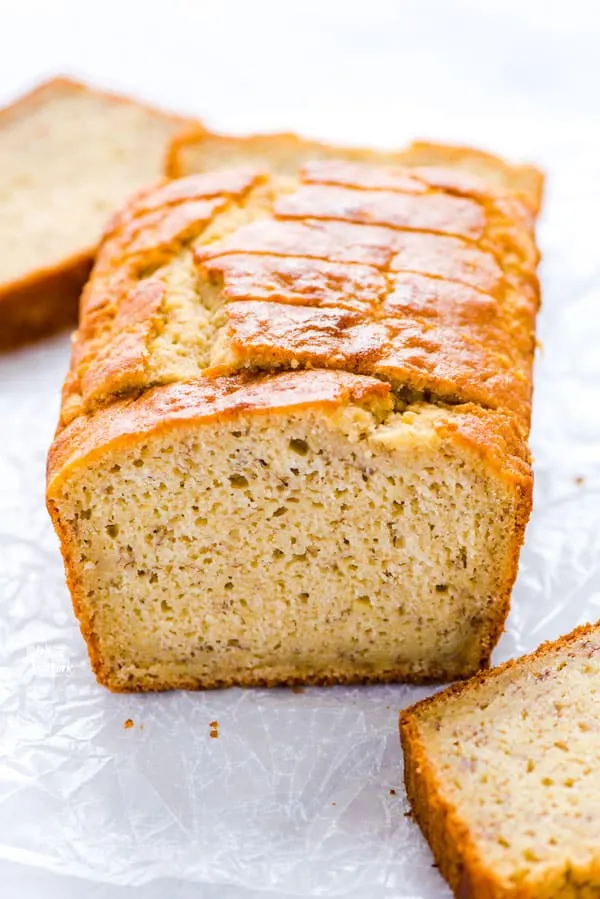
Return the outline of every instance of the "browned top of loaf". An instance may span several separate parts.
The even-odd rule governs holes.
[[[113,219],[82,300],[80,328],[74,342],[71,370],[64,391],[63,423],[125,394],[173,380],[152,368],[150,345],[168,318],[169,287],[162,271],[169,261],[192,248],[198,281],[198,304],[202,283],[220,287],[227,319],[222,339],[225,349],[203,373],[210,378],[244,369],[332,368],[385,379],[398,389],[450,403],[475,403],[510,414],[525,433],[529,425],[535,314],[539,303],[532,209],[517,196],[461,169],[386,167],[332,160],[306,164],[297,181],[282,184],[265,173],[244,169],[225,170],[174,181],[143,192]],[[269,203],[252,212],[253,195],[269,190]],[[246,214],[246,223],[232,229],[227,220],[232,212]]]

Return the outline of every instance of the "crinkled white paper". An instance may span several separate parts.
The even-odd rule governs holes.
[[[402,686],[292,690],[233,690],[192,694],[113,696],[95,683],[71,608],[57,545],[44,506],[44,465],[56,418],[59,392],[68,357],[68,338],[62,337],[0,359],[0,859],[124,886],[171,876],[206,884],[238,885],[259,892],[300,896],[435,899],[449,894],[415,825],[407,816],[397,724],[399,708],[427,694],[427,690]],[[481,143],[541,162],[550,179],[540,237],[543,252],[544,309],[539,322],[540,352],[538,358],[532,444],[536,462],[535,510],[528,530],[508,628],[496,653],[497,661],[527,651],[583,622],[600,618],[600,237],[600,135],[547,134],[532,123],[528,133],[496,124],[482,129]],[[210,736],[212,721],[218,721],[218,739]]]

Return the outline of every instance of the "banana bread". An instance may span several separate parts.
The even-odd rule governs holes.
[[[132,191],[161,176],[168,141],[177,130],[190,127],[190,120],[168,115],[127,99],[93,90],[82,84],[61,77],[47,82],[0,113],[0,207],[4,227],[3,250],[0,262],[0,350],[75,323],[79,296],[91,269],[94,253],[106,220],[116,205],[123,203]]]
[[[62,546],[70,589],[98,679],[116,691],[254,684],[437,680],[469,676],[487,662],[503,626],[531,501],[531,471],[526,441],[529,425],[535,312],[538,304],[533,202],[481,177],[458,168],[386,167],[323,159],[286,176],[240,167],[190,176],[144,192],[113,218],[82,299],[82,314],[63,395],[61,423],[49,458],[48,503]]]
[[[405,782],[414,814],[430,844],[441,871],[460,899],[590,899],[600,895],[600,624],[580,628],[555,642],[542,645],[535,653],[479,675],[403,712],[400,725],[405,761]]]

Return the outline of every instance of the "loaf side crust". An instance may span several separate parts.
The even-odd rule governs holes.
[[[581,626],[556,640],[543,643],[533,653],[510,660],[492,669],[479,671],[470,679],[451,685],[432,697],[425,699],[402,711],[399,718],[400,739],[404,756],[404,771],[405,785],[412,812],[428,842],[440,871],[459,899],[538,899],[538,893],[526,886],[516,885],[508,890],[481,858],[468,823],[461,815],[460,808],[444,796],[444,790],[431,762],[419,726],[419,718],[433,706],[439,707],[461,699],[485,683],[492,682],[507,670],[522,670],[531,662],[545,657],[548,653],[567,648],[581,638],[598,631],[600,623]],[[600,884],[600,870],[590,873],[590,893],[574,885],[557,894],[543,891],[544,898],[559,895],[564,899],[591,898]]]
[[[8,350],[66,328],[74,327],[77,323],[79,296],[91,272],[97,245],[79,249],[72,256],[57,261],[54,266],[31,271],[22,278],[0,284],[0,351]],[[0,111],[0,125],[10,125],[11,119],[17,119],[30,109],[44,104],[60,93],[75,92],[103,97],[115,103],[135,106],[166,120],[172,121],[174,126],[187,130],[192,126],[198,135],[202,130],[200,124],[188,118],[171,114],[154,107],[108,91],[99,90],[74,79],[60,76],[51,79],[37,86]]]

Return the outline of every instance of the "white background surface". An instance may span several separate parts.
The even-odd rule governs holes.
[[[600,613],[600,577],[598,572],[600,421],[600,362],[599,209],[600,199],[600,8],[597,3],[458,0],[255,2],[128,2],[72,0],[0,2],[0,101],[5,102],[47,74],[70,73],[203,118],[213,128],[236,131],[288,128],[335,140],[367,144],[400,144],[415,136],[466,141],[540,161],[550,172],[550,187],[542,233],[546,306],[539,325],[545,352],[539,359],[533,444],[537,463],[536,510],[530,527],[509,628],[497,658],[513,655]],[[448,896],[415,832],[401,845],[410,826],[390,801],[382,818],[372,812],[367,782],[398,787],[401,778],[399,750],[394,732],[397,707],[417,695],[392,687],[388,692],[308,691],[305,697],[199,697],[188,702],[188,715],[226,717],[227,703],[237,704],[231,719],[246,727],[257,709],[283,715],[292,707],[310,736],[307,747],[299,730],[289,745],[280,737],[270,743],[273,753],[287,749],[307,758],[327,726],[309,730],[314,717],[324,712],[338,741],[363,734],[365,753],[381,751],[376,765],[358,758],[353,775],[359,806],[354,818],[332,817],[326,839],[316,837],[303,792],[298,800],[306,820],[282,848],[282,865],[312,844],[315,866],[299,864],[297,877],[275,873],[275,860],[256,831],[255,867],[249,855],[235,870],[235,846],[210,868],[220,871],[221,885],[201,886],[203,844],[197,843],[198,860],[152,867],[143,853],[136,869],[135,850],[123,835],[124,861],[115,842],[113,856],[84,857],[94,827],[89,818],[68,833],[72,843],[61,862],[55,838],[61,821],[45,819],[49,805],[32,805],[29,844],[38,855],[25,858],[22,819],[27,807],[0,796],[0,899],[122,899],[133,894],[141,899],[254,899],[293,895],[351,896],[355,899],[408,897],[396,855],[416,853],[424,875],[415,899]],[[8,615],[0,644],[0,670],[13,656],[27,615],[45,620],[46,602],[67,610],[56,547],[42,508],[43,458],[56,413],[58,387],[66,364],[67,342],[60,338],[0,362],[0,601]],[[42,777],[32,734],[44,714],[57,716],[52,697],[32,680],[28,699],[3,691],[11,673],[0,679],[0,786],[21,777]],[[106,751],[122,737],[122,722],[135,705],[134,717],[178,723],[182,707],[150,706],[117,698],[108,713],[87,675],[77,635],[61,611],[53,624],[58,634],[69,628],[74,670],[82,672],[82,719],[101,714],[107,736]],[[334,882],[327,879],[328,852],[343,860],[344,844],[335,844],[336,831],[350,841],[360,835],[361,816],[382,826],[363,843],[389,875],[371,884],[368,857]],[[343,799],[350,775],[343,759],[324,772],[305,770],[306,787],[324,790],[324,806]],[[139,883],[160,870],[187,876],[194,869],[196,883],[157,880],[139,887],[100,884],[118,870],[117,884]],[[169,734],[156,737],[161,766],[171,765]],[[20,583],[22,619],[14,616],[14,583]],[[47,744],[48,753],[60,749],[56,728]],[[7,849],[20,841],[22,866]],[[138,746],[132,759],[143,765],[146,750]],[[61,876],[61,871],[94,878],[88,881]],[[15,730],[18,717],[33,729]],[[64,729],[75,740],[72,716]],[[233,842],[244,831],[232,824]],[[251,751],[242,739],[238,752]],[[56,698],[67,689],[58,683]]]

